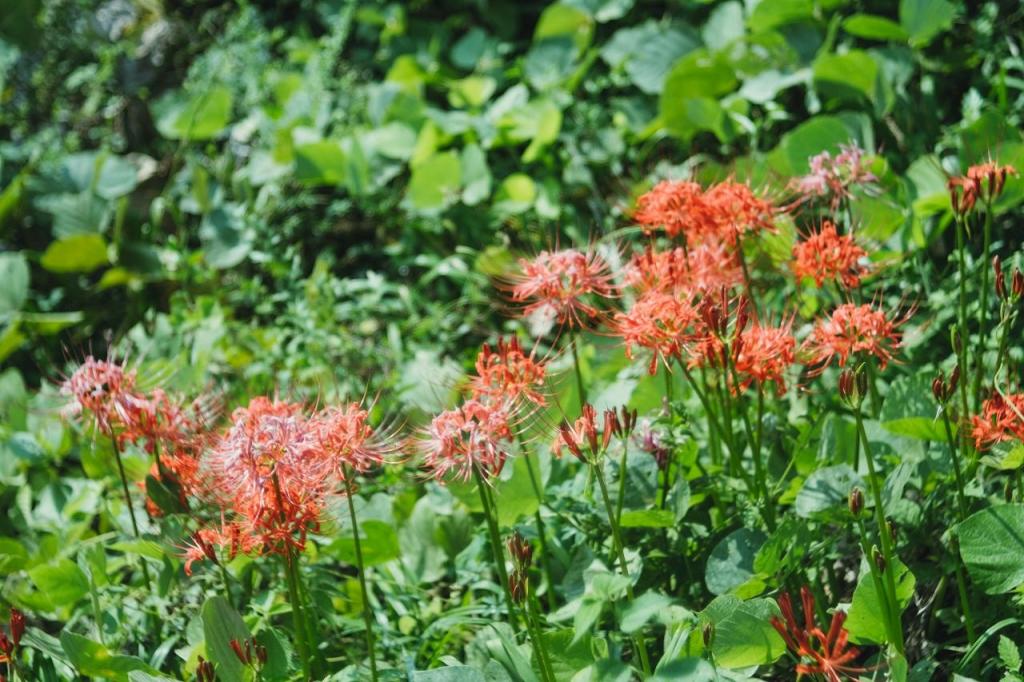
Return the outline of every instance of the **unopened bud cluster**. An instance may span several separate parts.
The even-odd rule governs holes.
[[[237,638],[230,640],[229,644],[232,650],[241,663],[255,671],[259,671],[266,665],[267,659],[267,651],[266,647],[258,643],[255,639],[251,637],[240,642]]]
[[[840,398],[848,404],[855,407],[860,405],[868,391],[868,377],[862,365],[854,369],[847,369],[842,372],[839,377],[838,387]]]
[[[508,578],[509,582],[509,591],[515,603],[522,603],[528,597],[529,571],[532,561],[533,549],[531,544],[516,530],[513,535],[507,541],[507,547],[513,563],[513,569]]]
[[[951,373],[947,381],[944,372],[940,370],[933,380],[932,385],[932,392],[934,397],[937,402],[944,405],[954,396],[959,382],[960,374],[960,368],[958,364]]]

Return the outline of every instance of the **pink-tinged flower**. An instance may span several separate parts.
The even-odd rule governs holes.
[[[386,461],[388,455],[396,451],[397,446],[380,438],[368,421],[370,413],[355,402],[342,406],[328,407],[315,415],[310,424],[320,448],[320,456],[329,470],[341,481],[344,477],[344,469],[347,467],[359,473],[364,473]]]
[[[948,185],[954,212],[962,214],[966,214],[971,212],[979,198],[987,202],[992,202],[1001,195],[1008,175],[1017,175],[1016,169],[1009,165],[1001,165],[991,161],[986,163],[970,166],[964,176],[950,179]]]
[[[217,553],[217,547],[227,552],[228,561],[239,555],[258,555],[266,549],[260,538],[250,532],[249,528],[239,523],[225,523],[218,527],[203,528],[195,532],[190,541],[183,549],[182,555],[185,560],[184,568],[186,575],[191,576],[194,564],[200,561],[208,560],[216,564],[220,562]]]
[[[627,357],[634,358],[634,347],[642,347],[654,353],[647,369],[652,374],[656,373],[659,360],[668,368],[672,359],[681,357],[685,347],[703,335],[699,327],[700,317],[692,301],[655,290],[642,294],[628,311],[617,313],[613,321],[614,333],[623,339]]]
[[[776,599],[784,617],[772,616],[770,623],[783,639],[791,652],[799,661],[796,667],[798,679],[804,675],[822,675],[827,682],[842,682],[842,678],[857,679],[852,676],[867,672],[869,668],[859,667],[852,664],[861,655],[858,649],[849,645],[849,634],[844,625],[847,613],[838,610],[834,612],[828,633],[821,630],[816,621],[814,599],[807,587],[802,587],[801,592],[803,611],[803,625],[797,623],[790,596],[784,592]]]
[[[90,356],[60,385],[60,392],[72,400],[64,409],[65,416],[77,416],[87,411],[95,421],[96,426],[104,435],[113,436],[117,430],[132,422],[132,416],[145,407],[146,399],[136,387],[136,372],[127,370],[124,365],[108,361],[97,360]]]
[[[981,413],[972,417],[972,433],[977,450],[984,450],[999,442],[1010,440],[1024,440],[1024,394],[1010,394],[1006,395],[995,393],[983,402]]]
[[[836,207],[842,199],[850,197],[850,189],[857,185],[866,185],[876,182],[877,178],[865,167],[863,161],[864,151],[855,142],[848,145],[840,145],[840,153],[834,158],[827,150],[809,159],[810,171],[807,175],[796,178],[789,185],[805,199],[831,196],[831,206]]]
[[[642,253],[636,255],[625,268],[624,277],[626,284],[641,294],[650,291],[659,291],[665,293],[687,294],[724,288],[731,289],[743,283],[742,267],[737,257],[724,243],[711,242],[686,250],[679,247],[661,252],[649,247]]]
[[[534,351],[525,352],[517,338],[513,337],[507,340],[499,338],[495,350],[485,343],[477,358],[475,366],[477,374],[470,380],[470,388],[474,398],[491,402],[514,401],[522,398],[538,406],[546,406],[546,399],[540,390],[544,385],[546,374],[546,368],[544,363],[536,359]]]
[[[201,462],[207,493],[229,515],[229,524],[237,524],[247,533],[257,538],[262,551],[282,553],[290,546],[302,550],[309,532],[318,528],[327,496],[333,492],[337,483],[325,461],[322,448],[315,429],[303,415],[301,405],[259,397],[252,400],[248,407],[236,409],[232,415],[232,425],[216,444],[205,453]]]
[[[518,262],[522,271],[512,279],[511,297],[514,302],[526,304],[523,315],[553,320],[571,326],[581,326],[599,314],[599,310],[594,304],[594,299],[613,297],[615,291],[607,264],[597,253],[566,249],[558,251],[543,251],[532,260],[522,259]]]
[[[774,382],[779,396],[786,391],[784,373],[794,363],[796,343],[791,331],[792,322],[785,322],[777,327],[763,326],[757,323],[741,331],[733,349],[735,371],[739,378],[740,385],[732,389],[744,390],[754,382],[761,384],[770,381]]]
[[[867,273],[868,269],[862,262],[867,256],[867,252],[856,244],[851,235],[839,235],[834,224],[826,219],[820,230],[794,246],[792,269],[797,278],[811,278],[819,288],[827,281],[837,281],[847,288],[859,287],[861,277]]]
[[[485,476],[495,476],[500,473],[509,454],[510,442],[513,437],[510,421],[510,409],[507,403],[488,404],[471,398],[457,408],[443,412],[435,417],[426,429],[419,445],[424,459],[424,466],[436,480],[443,481],[450,476],[462,481],[468,481],[475,469]]]
[[[828,318],[818,323],[801,348],[810,355],[810,364],[818,366],[818,372],[822,371],[836,357],[840,366],[845,366],[851,355],[860,354],[871,355],[878,359],[881,369],[886,366],[900,346],[902,336],[898,329],[908,318],[909,314],[899,319],[890,319],[884,311],[878,310],[867,304],[857,305],[848,303],[838,306]]]

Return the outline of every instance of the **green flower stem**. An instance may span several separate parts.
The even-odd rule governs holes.
[[[599,453],[591,453],[590,466],[599,485],[612,533],[613,547],[618,559],[622,575],[627,578],[626,588],[628,600],[632,603],[635,598],[626,558],[619,525],[609,496],[602,466],[596,461]],[[633,638],[644,675],[649,677],[651,670],[645,639],[641,633],[637,633]]]
[[[120,447],[115,436],[111,434],[111,441],[114,451],[126,506],[127,506],[134,535],[138,540],[142,540],[132,502]],[[146,561],[144,557],[139,557],[145,584],[147,589],[151,589],[151,581]]]
[[[958,257],[959,293],[957,334],[959,338],[955,351],[958,357],[958,361],[965,380],[959,382],[960,396],[961,419],[965,419],[970,414],[967,379],[970,375],[970,368],[968,354],[968,337],[967,318],[966,285],[965,236],[965,225],[959,217],[956,221],[956,233]],[[961,453],[966,455],[966,447],[965,436],[961,428]]]
[[[983,225],[983,258],[981,264],[981,280],[980,307],[978,315],[978,337],[974,353],[976,365],[972,394],[975,411],[980,407],[981,386],[984,372],[984,350],[987,337],[986,333],[989,283],[991,240],[992,214],[992,207],[990,202],[986,202],[985,219]]]
[[[967,507],[966,503],[963,477],[961,467],[960,454],[955,441],[948,413],[947,407],[944,403],[941,407],[941,412],[948,445],[953,466],[957,491],[957,499],[959,516],[962,523],[967,517]]]
[[[583,407],[587,402],[587,397],[586,390],[583,379],[578,349],[578,334],[574,331],[570,333],[570,341],[569,343],[571,350],[578,393],[580,411],[582,411]]]
[[[524,454],[531,482],[538,504],[538,508],[534,515],[541,549],[543,570],[548,584],[547,591],[548,608],[554,610],[557,606],[554,592],[555,584],[551,564],[551,555],[547,544],[546,531],[540,509],[544,502],[543,496],[538,477],[534,470],[533,463],[533,458],[526,453],[524,448]],[[521,447],[525,446],[520,442]]]
[[[360,587],[363,605],[362,609],[365,627],[365,636],[369,655],[371,678],[374,682],[378,679],[373,624],[373,620],[370,610],[369,594],[365,574],[365,566],[362,553],[357,518],[353,498],[352,473],[348,466],[344,465],[343,470],[349,513],[351,519],[355,553],[358,567]]]
[[[855,520],[859,530],[862,550],[869,567],[869,572],[877,594],[880,600],[883,611],[885,630],[890,641],[894,642],[901,637],[901,630],[899,621],[898,608],[891,602],[889,593],[876,567],[873,562],[868,533],[862,517],[858,515]]]
[[[963,614],[965,627],[968,638],[968,644],[973,644],[977,638],[971,611],[963,565],[959,556],[955,556],[955,573],[959,598]]]
[[[616,522],[620,523],[624,504],[627,460],[628,446],[628,437],[622,437],[622,453],[620,458],[618,487],[616,505]]]
[[[530,637],[537,655],[537,661],[542,673],[542,678],[547,682],[556,682],[548,651],[543,639],[543,633],[540,623],[539,613],[527,586],[524,609],[524,617]]]
[[[893,608],[893,624],[894,634],[896,638],[893,643],[900,655],[904,654],[904,644],[894,577],[895,567],[895,557],[892,546],[892,539],[885,518],[879,478],[875,468],[870,446],[864,426],[861,411],[858,405],[854,410],[856,418],[858,432],[863,442],[865,458],[868,466],[869,481],[875,504],[875,514],[881,548],[886,567],[884,574],[886,585]]]
[[[518,628],[517,617],[513,600],[510,590],[498,526],[494,515],[496,511],[493,505],[493,501],[489,494],[489,485],[484,476],[477,466],[473,466],[473,471],[487,524],[495,567],[504,595],[508,616],[509,623],[514,630]]]
[[[307,636],[307,627],[304,618],[299,586],[299,578],[297,570],[297,556],[292,545],[286,542],[286,551],[282,557],[292,614],[293,626],[295,630],[296,644],[303,673],[303,679],[312,680],[310,651]],[[272,479],[282,519],[285,519],[283,508],[283,498],[277,473],[273,473]]]

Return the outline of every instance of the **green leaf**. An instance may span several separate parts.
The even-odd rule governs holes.
[[[823,512],[839,510],[847,508],[849,495],[855,485],[864,490],[864,481],[847,463],[818,469],[809,475],[797,495],[794,507],[797,514],[805,518],[810,518]]]
[[[1015,441],[1011,442],[998,442],[979,460],[985,465],[999,470],[1008,471],[1019,469],[1024,463],[1024,444]]]
[[[236,680],[247,679],[247,672],[231,648],[230,642],[233,638],[243,642],[251,636],[244,622],[238,614],[224,598],[218,595],[207,599],[201,609],[201,616],[207,657],[216,665],[219,679]]]
[[[1000,594],[1012,591],[1024,582],[1024,505],[1016,504],[994,505],[975,513],[957,526],[955,531],[959,541],[960,553],[974,583],[988,594]]]
[[[462,149],[461,160],[462,172],[466,180],[462,193],[462,202],[468,206],[474,206],[487,199],[491,192],[492,178],[485,154],[478,144],[468,144]]]
[[[135,670],[128,673],[128,678],[129,682],[178,682],[173,678],[168,677],[158,674],[153,674],[143,671]]]
[[[482,672],[468,666],[460,665],[456,665],[425,671],[414,671],[411,678],[413,682],[488,682],[488,680]]]
[[[531,483],[528,460],[524,457],[517,457],[512,460],[511,475],[508,479],[499,479],[496,483],[493,495],[497,511],[498,523],[503,526],[511,526],[522,517],[533,515],[539,507],[539,501]]]
[[[785,176],[803,175],[809,171],[809,159],[825,150],[836,152],[838,145],[848,143],[852,136],[842,120],[833,116],[817,116],[801,124],[783,136],[775,150],[771,153],[770,161],[775,170]]]
[[[916,46],[923,46],[932,40],[937,34],[950,27],[956,14],[956,6],[946,0],[900,0],[899,9],[899,16],[900,24],[908,35],[911,43]]]
[[[787,24],[812,18],[814,14],[814,0],[761,0],[755,7],[748,20],[748,25],[754,32],[765,31]]]
[[[925,440],[945,442],[946,435],[942,420],[937,418],[937,407],[931,395],[931,379],[922,372],[912,376],[902,376],[892,383],[886,396],[879,419],[884,429],[895,434]]]
[[[5,576],[23,569],[28,562],[29,558],[28,552],[23,543],[13,538],[4,537],[0,537],[0,576]]]
[[[570,627],[553,631],[545,631],[542,636],[551,661],[555,679],[571,679],[574,674],[592,664],[595,658],[592,638],[587,636],[574,641],[574,632]]]
[[[870,568],[865,566],[862,570],[855,590],[845,625],[854,643],[888,643],[882,606]],[[915,577],[897,557],[886,570],[893,570],[896,587],[896,593],[900,614],[906,607],[912,598],[916,581]],[[880,576],[884,582],[884,576]]]
[[[763,532],[754,529],[740,528],[722,539],[714,548],[708,558],[705,571],[705,580],[709,590],[715,595],[722,595],[741,586],[755,575],[753,566],[755,555],[766,538]]]
[[[73,605],[89,593],[89,583],[87,577],[75,562],[67,559],[61,559],[56,562],[36,566],[28,571],[29,577],[43,596],[56,608]]]
[[[105,678],[119,682],[130,682],[130,672],[140,671],[155,675],[160,674],[137,657],[111,653],[105,646],[65,629],[59,637],[62,647],[70,662],[80,675],[91,678]]]
[[[770,623],[771,617],[780,615],[778,607],[772,599],[756,599],[744,602],[732,595],[718,596],[701,614],[714,626],[711,649],[717,665],[730,669],[767,664],[777,659],[786,652],[785,643]]]
[[[233,103],[232,93],[227,87],[215,86],[204,91],[189,95],[182,90],[169,93],[160,99],[154,106],[156,117],[156,126],[161,135],[169,139],[194,141],[212,139],[221,133],[230,123]]]
[[[1004,668],[1012,672],[1020,672],[1022,664],[1022,660],[1019,648],[1013,641],[1004,635],[1000,635],[1000,637],[997,649],[999,656]]]
[[[348,170],[347,159],[339,141],[335,140],[324,140],[297,145],[294,150],[296,179],[306,185],[344,185],[348,179]]]
[[[397,532],[391,524],[378,519],[360,519],[359,524],[361,544],[364,565],[371,566],[383,563],[399,557],[401,553]],[[349,527],[346,535],[338,538],[328,546],[327,550],[339,559],[351,565],[357,565],[357,557],[355,551],[355,543]]]
[[[620,522],[620,525],[625,528],[633,528],[637,527],[650,528],[669,528],[675,526],[675,514],[672,510],[652,509],[645,509],[641,510],[627,510],[623,511]]]
[[[408,197],[413,207],[424,212],[433,212],[443,209],[457,198],[462,181],[462,171],[460,157],[454,150],[435,154],[413,168],[408,190]]]
[[[679,60],[667,76],[659,104],[661,122],[670,133],[686,141],[698,132],[711,131],[724,141],[727,137],[725,112],[716,98],[732,91],[737,85],[735,73],[726,60],[701,48],[692,52]]]
[[[620,623],[621,630],[628,634],[638,631],[659,613],[663,611],[675,602],[672,598],[654,591],[648,591],[633,600],[623,611]]]
[[[577,8],[561,3],[556,3],[549,6],[542,12],[535,29],[533,38],[535,43],[549,38],[566,37],[571,39],[577,51],[580,52],[589,46],[593,32],[593,19],[585,12]]]
[[[879,73],[878,63],[866,52],[858,50],[852,50],[843,54],[826,53],[815,61],[813,68],[813,76],[816,86],[824,92],[842,98],[862,96],[869,101],[876,102],[876,83]]]
[[[525,212],[533,206],[537,196],[537,187],[534,181],[527,175],[523,173],[516,173],[504,178],[496,193],[494,200],[494,207],[496,211],[506,214],[517,214]]]
[[[854,14],[843,21],[843,28],[850,34],[861,38],[891,41],[903,41],[909,39],[906,31],[897,23],[884,17],[866,14]]]
[[[226,204],[216,208],[204,216],[199,229],[199,236],[203,246],[205,259],[213,268],[226,269],[234,267],[243,261],[252,250],[252,234],[244,225],[244,207],[236,204]]]
[[[679,59],[699,46],[699,41],[693,36],[672,27],[666,27],[652,18],[641,25],[619,29],[601,50],[601,56],[612,68],[622,68],[629,79],[638,89],[647,94],[658,94],[663,91],[667,75]]]
[[[42,256],[40,263],[47,270],[57,273],[87,273],[109,263],[107,252],[107,246],[103,238],[98,234],[80,234],[55,241],[50,244]]]
[[[0,289],[0,320],[21,310],[28,296],[29,280],[29,272],[27,260],[22,253],[18,252],[0,253],[0,281],[3,285]]]

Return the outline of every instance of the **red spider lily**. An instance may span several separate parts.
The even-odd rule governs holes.
[[[9,627],[10,637],[0,630],[0,663],[8,663],[14,660],[15,656],[25,629],[24,615],[18,610],[12,608],[9,620]]]
[[[771,624],[783,639],[790,650],[800,661],[795,668],[798,678],[804,675],[821,675],[829,682],[841,682],[843,678],[870,671],[869,669],[850,665],[861,654],[858,649],[848,644],[848,633],[844,626],[846,613],[838,610],[834,613],[828,632],[822,632],[816,621],[814,599],[808,587],[802,587],[803,625],[797,623],[789,594],[783,593],[776,599],[783,614],[782,620],[777,616],[771,617]]]
[[[125,365],[109,361],[97,360],[90,356],[60,385],[60,392],[72,400],[64,409],[65,416],[77,416],[85,412],[90,413],[99,431],[108,436],[114,435],[116,429],[132,422],[132,416],[145,406],[146,400],[136,386],[136,373],[126,369]]]
[[[572,424],[566,422],[561,425],[552,445],[551,451],[556,456],[561,457],[563,450],[567,448],[576,457],[585,463],[588,459],[582,448],[587,448],[591,456],[595,456],[607,448],[613,435],[624,434],[622,423],[614,410],[606,410],[603,416],[603,425],[599,426],[599,419],[595,408],[589,403],[583,406],[580,417]],[[625,417],[629,415],[624,411]]]
[[[457,408],[437,415],[426,429],[420,444],[424,459],[424,466],[436,480],[442,481],[451,476],[459,480],[468,481],[475,469],[488,476],[495,476],[500,473],[509,454],[509,443],[513,436],[510,424],[511,410],[508,403],[490,404],[471,398]]]
[[[1012,394],[1006,395],[995,393],[983,402],[981,413],[972,417],[972,433],[977,450],[986,449],[996,443],[1009,440],[1024,440],[1024,394]]]
[[[658,228],[663,228],[669,237],[685,235],[687,242],[694,245],[721,241],[734,246],[743,234],[750,231],[773,230],[772,218],[776,210],[771,202],[756,195],[748,185],[727,179],[703,191],[698,183],[690,181],[663,181],[638,199],[634,219],[649,233]]]
[[[736,342],[750,320],[750,303],[748,298],[742,295],[731,298],[727,289],[721,289],[714,295],[707,295],[699,302],[698,311],[703,324],[698,341],[689,348],[689,357],[687,362],[688,368],[705,367],[727,369],[729,362],[729,357],[726,351],[727,344],[733,343],[732,351],[733,357],[739,349]]]
[[[802,350],[808,353],[810,364],[818,365],[818,372],[822,371],[834,358],[838,358],[839,366],[845,366],[850,356],[860,352],[878,358],[881,369],[886,366],[900,346],[902,336],[897,328],[909,318],[910,313],[901,318],[891,319],[882,311],[867,304],[858,305],[846,303],[837,307],[828,318],[819,322],[802,346]]]
[[[538,389],[544,385],[546,374],[545,364],[535,359],[534,351],[526,354],[517,338],[513,337],[508,340],[499,339],[495,350],[485,343],[476,361],[476,376],[471,379],[470,386],[474,398],[484,400],[514,400],[523,398],[537,406],[546,406],[546,399]]]
[[[1001,165],[990,161],[982,164],[970,166],[964,176],[950,179],[947,184],[949,189],[954,212],[960,214],[966,214],[972,211],[978,199],[990,203],[1000,196],[1004,188],[1007,175],[1017,175],[1016,169],[1009,165]]]
[[[654,352],[648,367],[649,374],[655,374],[659,360],[668,368],[673,358],[680,358],[685,347],[701,337],[700,318],[693,302],[655,290],[644,293],[627,312],[616,313],[613,323],[614,332],[624,340],[627,358],[634,358],[634,348],[638,346]]]
[[[777,327],[763,326],[757,323],[741,331],[735,343],[734,354],[734,368],[739,378],[740,385],[732,387],[734,391],[744,390],[755,381],[761,384],[770,381],[774,382],[779,396],[786,391],[784,373],[795,361],[796,342],[791,332],[792,322],[788,320]]]
[[[856,185],[864,185],[876,182],[877,178],[864,167],[862,160],[864,152],[855,142],[848,145],[840,145],[840,153],[834,158],[827,150],[809,159],[810,171],[807,175],[794,179],[790,184],[805,200],[814,197],[822,197],[831,195],[831,204],[834,209],[841,200],[850,196],[850,188]]]
[[[794,246],[792,269],[797,278],[812,278],[818,288],[827,281],[836,280],[849,289],[859,286],[861,277],[868,272],[868,268],[860,262],[867,257],[867,252],[856,244],[851,235],[839,235],[834,224],[826,219],[820,230]]]
[[[216,444],[204,454],[201,464],[205,479],[207,493],[231,517],[231,521],[256,538],[263,551],[282,553],[289,547],[304,548],[307,533],[318,528],[326,499],[336,486],[336,481],[330,474],[316,430],[302,415],[300,405],[259,397],[252,400],[248,407],[236,409],[232,416],[232,425]]]
[[[396,451],[397,446],[379,439],[373,427],[368,423],[369,413],[357,403],[350,403],[344,406],[326,408],[315,415],[310,424],[320,447],[320,455],[328,469],[339,479],[343,478],[345,465],[362,474],[384,463],[388,455]]]
[[[259,538],[251,533],[248,528],[239,523],[224,523],[218,528],[203,528],[194,533],[189,543],[184,547],[183,556],[185,560],[184,570],[187,575],[191,576],[193,564],[198,561],[208,560],[216,564],[220,563],[215,548],[221,548],[227,551],[229,560],[240,554],[249,555],[262,553],[266,548]]]
[[[624,281],[641,294],[650,291],[659,291],[663,293],[687,294],[694,292],[717,290],[723,288],[731,289],[743,283],[742,269],[738,257],[724,243],[706,243],[687,250],[679,248],[663,251],[655,250],[649,247],[642,253],[635,256],[624,270]]]
[[[599,314],[599,309],[592,304],[592,298],[612,297],[615,292],[607,263],[597,253],[566,249],[558,251],[543,251],[532,260],[522,259],[518,262],[522,271],[512,279],[511,297],[514,302],[527,304],[523,311],[525,316],[556,320],[560,324],[579,327]]]

